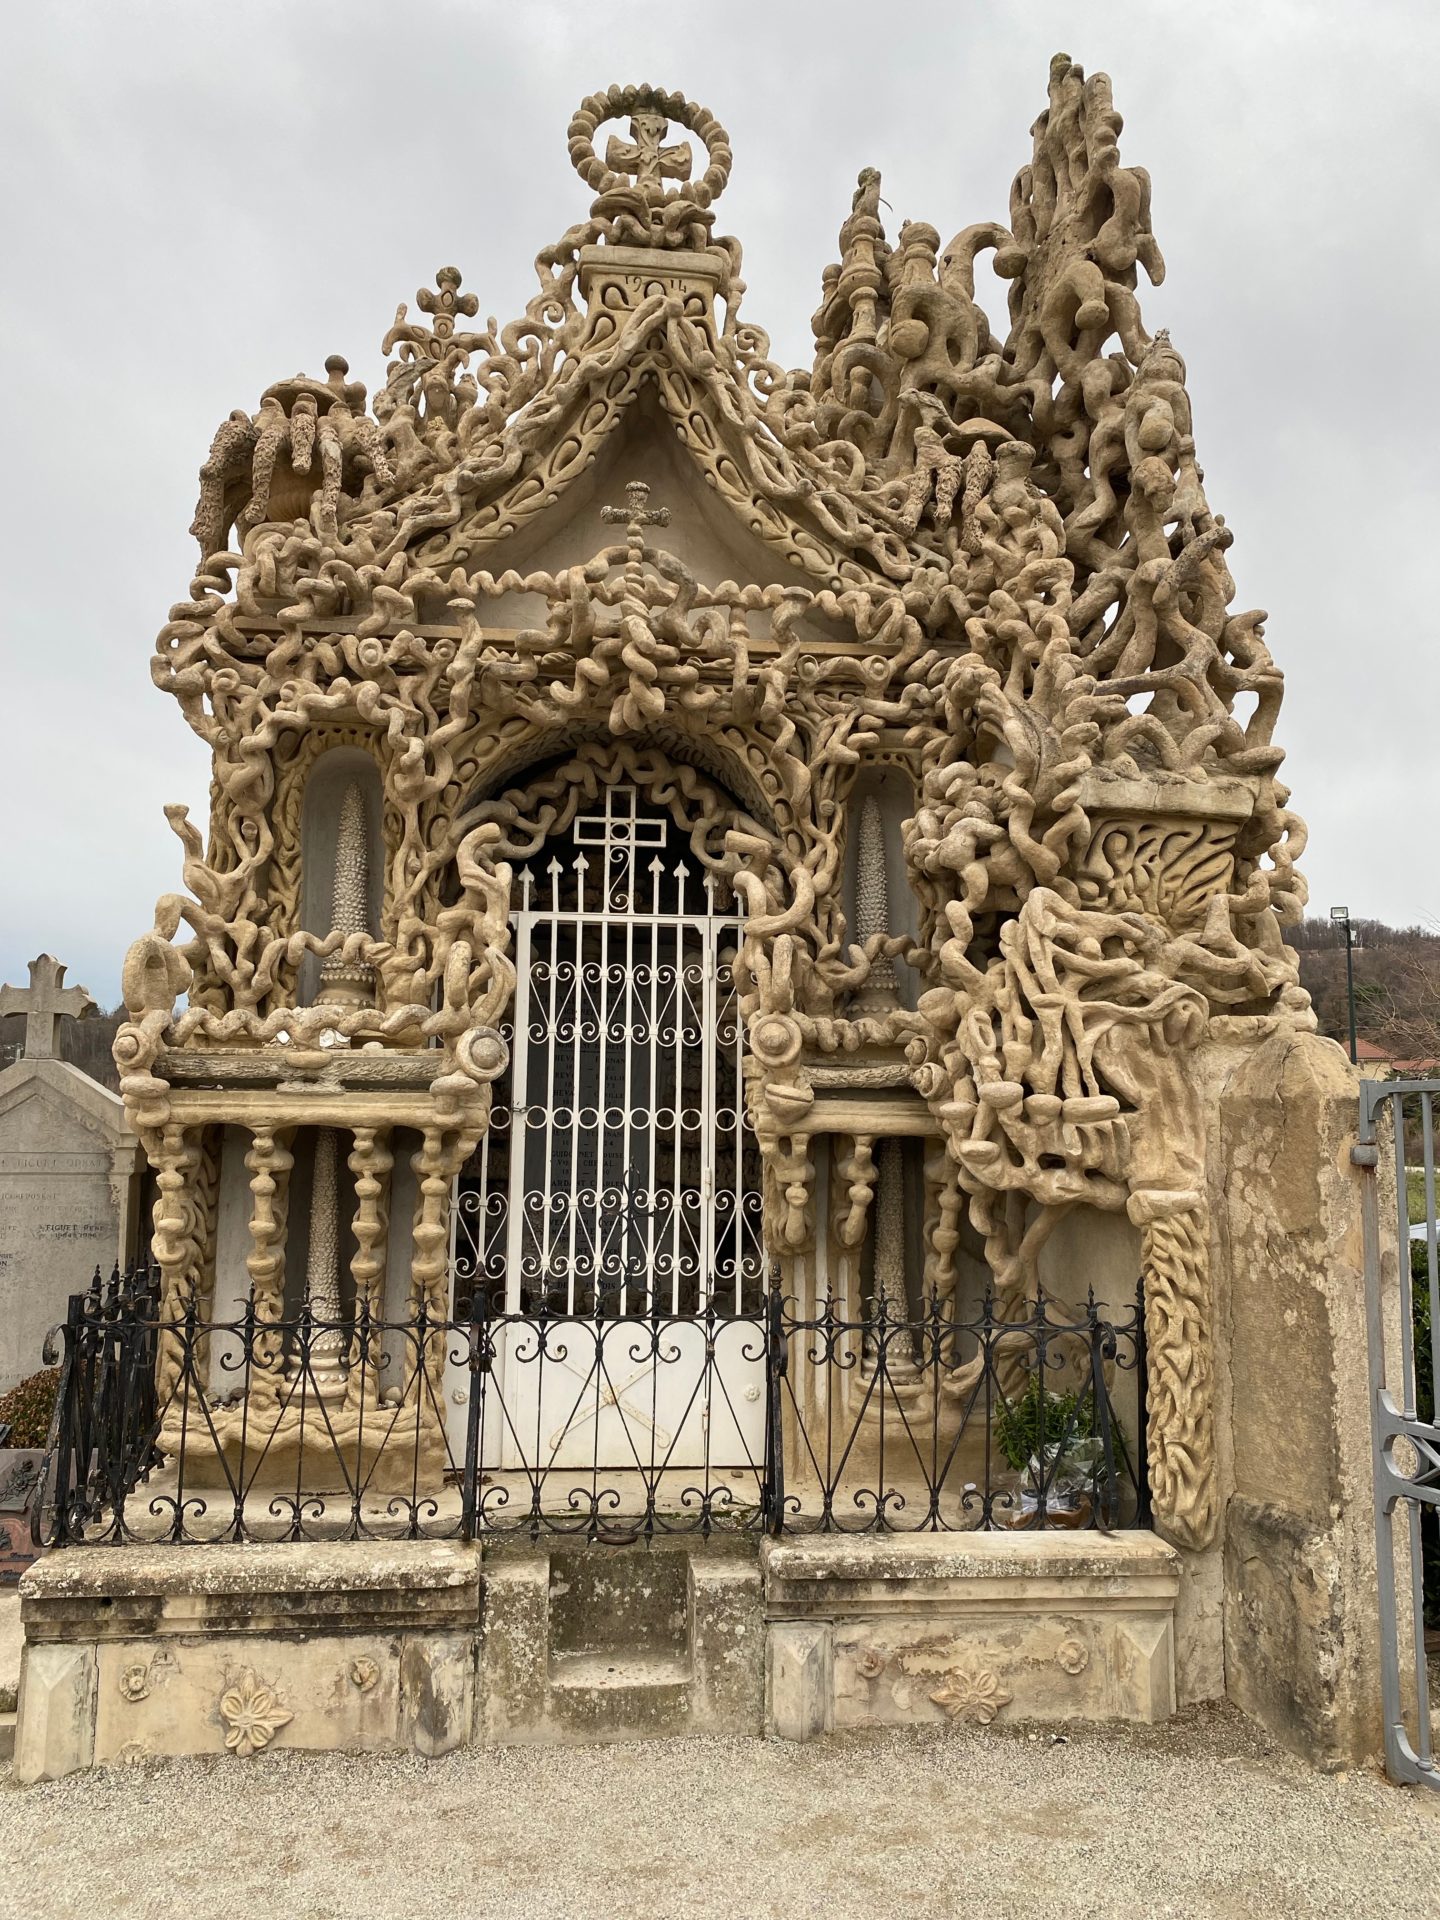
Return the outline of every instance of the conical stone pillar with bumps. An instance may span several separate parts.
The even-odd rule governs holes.
[[[343,934],[348,946],[352,935],[369,934],[369,854],[365,799],[360,783],[353,781],[345,789],[338,826],[332,901],[331,931]],[[343,949],[325,960],[320,977],[320,1001],[346,1008],[373,1005],[375,969],[362,958],[346,957]]]

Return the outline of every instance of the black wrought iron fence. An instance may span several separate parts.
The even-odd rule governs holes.
[[[935,1299],[920,1316],[895,1315],[882,1295],[862,1317],[849,1317],[830,1300],[806,1317],[773,1293],[768,1301],[767,1352],[771,1358],[768,1513],[773,1527],[852,1532],[1042,1527],[1117,1529],[1151,1524],[1144,1449],[1145,1409],[1143,1296],[1138,1284],[1132,1304],[1112,1318],[1090,1294],[1076,1307],[1042,1291],[1008,1311],[987,1297],[973,1318],[956,1318],[948,1303]]]
[[[688,1315],[497,1311],[481,1291],[460,1318],[320,1320],[308,1311],[273,1319],[251,1301],[237,1318],[164,1311],[155,1272],[140,1268],[74,1297],[48,1358],[61,1366],[48,1469],[34,1522],[39,1545],[561,1535],[616,1542],[680,1533],[1147,1526],[1143,1308],[1139,1293],[1116,1314],[1089,1297],[1077,1308],[1042,1293],[1011,1312],[986,1299],[968,1320],[939,1300],[914,1317],[897,1317],[884,1300],[853,1316],[830,1301],[808,1314],[772,1289],[759,1316],[728,1316],[712,1306]]]

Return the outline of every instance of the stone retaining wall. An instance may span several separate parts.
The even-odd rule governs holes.
[[[962,1534],[593,1547],[560,1544],[493,1552],[438,1542],[68,1550],[47,1556],[21,1584],[25,1637],[15,1769],[23,1783],[134,1758],[199,1754],[251,1758],[269,1749],[412,1750],[434,1757],[476,1740],[497,1744],[743,1732],[804,1739],[837,1728],[1005,1718],[1158,1720],[1173,1710],[1176,1554],[1153,1536]]]

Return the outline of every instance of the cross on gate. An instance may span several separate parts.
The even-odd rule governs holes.
[[[29,963],[30,985],[27,989],[6,985],[0,988],[0,1015],[22,1012],[26,1014],[24,1058],[35,1059],[55,1057],[56,1028],[61,1017],[67,1015],[78,1017],[95,1010],[96,1002],[82,986],[62,987],[66,967],[50,954],[42,954]]]
[[[689,180],[691,155],[688,145],[681,143],[665,146],[661,144],[668,129],[668,121],[656,112],[639,112],[631,119],[629,143],[612,136],[607,144],[606,165],[611,171],[633,175],[641,191],[660,190],[665,179]]]

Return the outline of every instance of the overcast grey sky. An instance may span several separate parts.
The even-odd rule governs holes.
[[[1209,500],[1233,527],[1238,604],[1269,609],[1268,638],[1289,682],[1280,731],[1296,805],[1309,821],[1312,908],[1439,924],[1440,674],[1435,643],[1437,187],[1440,10],[1432,0],[1207,0],[1204,6],[1040,0],[650,4],[204,0],[46,2],[8,13],[0,97],[5,357],[2,979],[23,981],[28,958],[49,948],[102,1000],[117,996],[121,955],[180,872],[162,803],[181,799],[205,819],[205,753],[147,673],[153,637],[192,576],[195,472],[224,413],[256,406],[264,386],[340,351],[374,391],[394,307],[450,262],[503,323],[533,291],[533,254],[584,214],[589,196],[568,165],[564,130],[582,95],[618,79],[677,87],[716,112],[737,156],[717,225],[744,243],[747,316],[770,331],[777,360],[809,365],[809,318],[861,165],[879,166],[895,220],[924,217],[946,236],[979,218],[1003,218],[1055,50],[1112,75],[1126,162],[1149,167],[1167,281],[1141,294],[1148,327],[1168,326],[1186,359]]]

